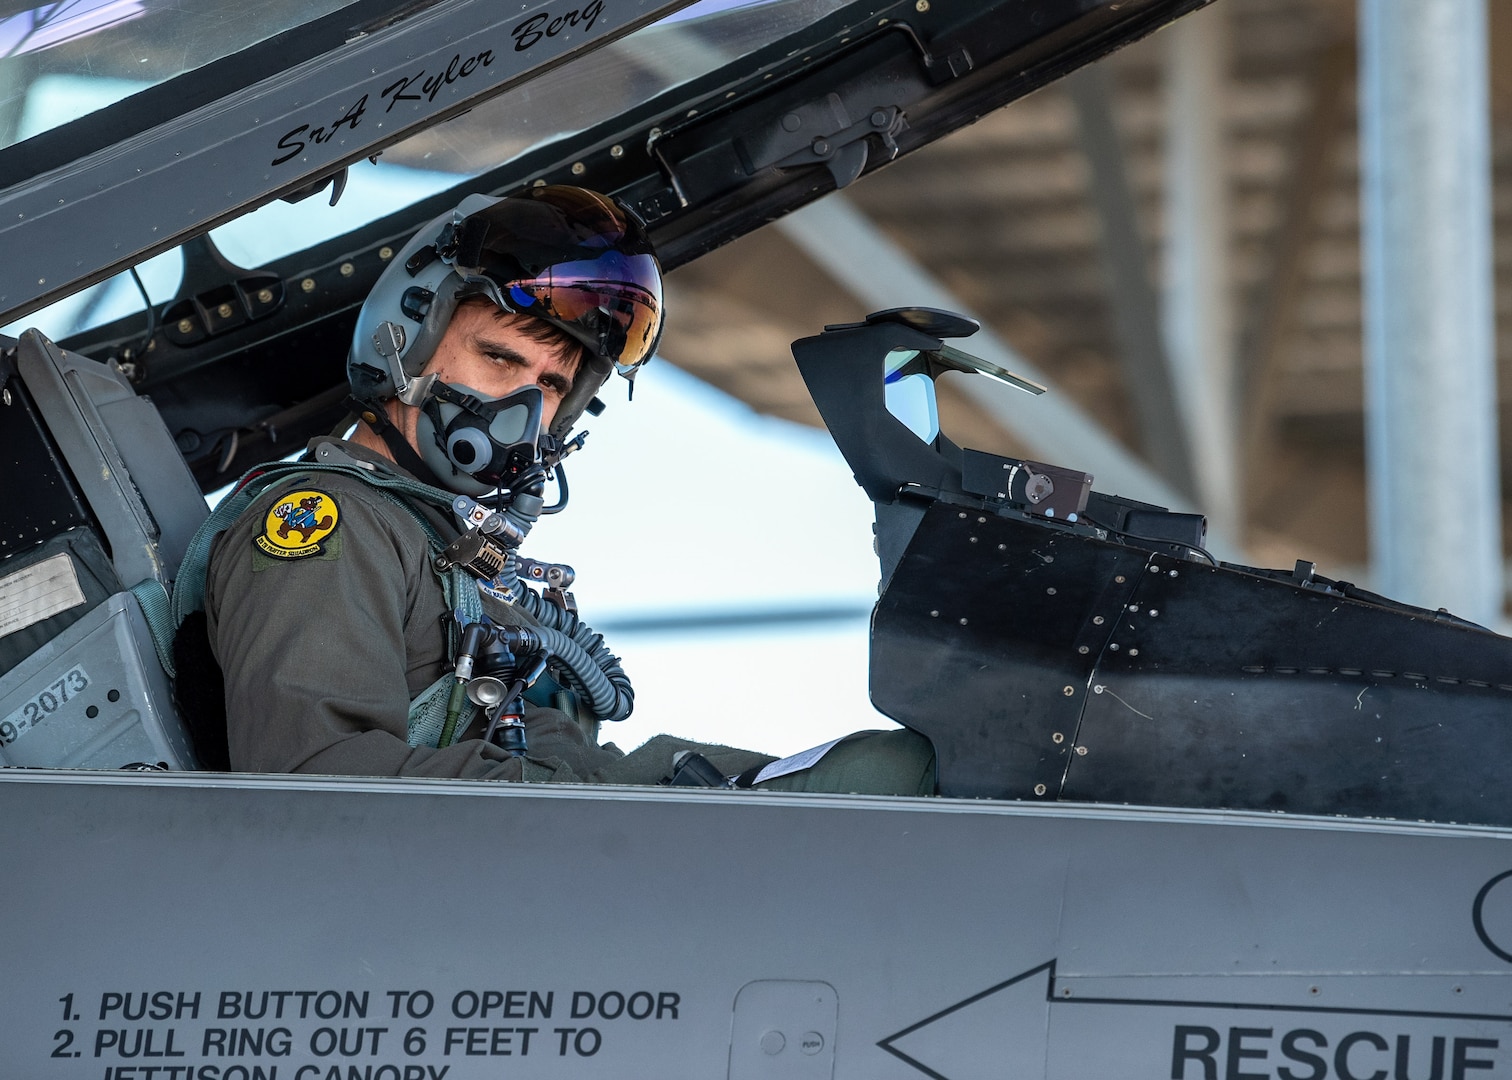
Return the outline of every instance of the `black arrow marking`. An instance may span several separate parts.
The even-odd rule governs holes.
[[[1359,1008],[1336,1006],[1103,997],[1056,997],[1055,990],[1057,960],[1052,959],[963,1000],[879,1041],[877,1045],[935,1080],[950,1080],[897,1048],[893,1043],[1006,989],[1043,973],[1046,977],[1046,1002],[1055,1005],[1091,1005],[1253,1011],[1292,1013],[1397,1017],[1504,1023],[1512,1024],[1512,1015],[1395,1009]]]

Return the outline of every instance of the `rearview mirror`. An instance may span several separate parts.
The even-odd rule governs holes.
[[[884,357],[884,400],[887,411],[906,426],[914,435],[927,444],[933,444],[940,432],[934,381],[917,363],[920,353],[916,350],[893,350]]]

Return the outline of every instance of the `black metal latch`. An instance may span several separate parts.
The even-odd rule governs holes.
[[[846,186],[860,176],[869,159],[868,138],[876,137],[886,152],[886,160],[891,160],[898,152],[897,137],[906,127],[906,116],[897,105],[876,105],[856,120],[840,95],[832,92],[819,99],[784,114],[774,126],[735,141],[743,163],[751,175],[769,167],[792,168],[823,164],[828,168],[838,189]]]

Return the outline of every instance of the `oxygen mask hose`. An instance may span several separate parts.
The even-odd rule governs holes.
[[[453,500],[452,510],[468,531],[446,551],[448,562],[466,566],[473,573],[507,596],[516,597],[522,593],[516,554],[543,511],[544,469],[538,463],[527,470],[514,488],[499,495],[498,509],[490,509],[468,496],[460,495]],[[481,561],[474,558],[482,551],[488,557]]]
[[[544,472],[538,464],[532,472],[530,481],[518,487],[500,513],[510,528],[510,541],[506,545],[508,552],[504,568],[496,583],[508,591],[510,595],[519,595],[521,591],[516,558],[516,553],[541,515],[545,504],[542,495],[545,483]]]
[[[504,555],[503,566],[491,577],[493,587],[515,600],[525,613],[539,622],[545,647],[560,663],[570,688],[578,692],[598,721],[624,720],[633,711],[634,691],[617,658],[606,647],[603,638],[570,612],[544,599],[520,580],[517,551],[543,511],[544,469],[537,465],[522,477],[513,492],[503,498],[500,510],[490,512],[464,496],[453,502],[454,512],[468,525],[499,539]],[[504,518],[497,527],[489,519]]]

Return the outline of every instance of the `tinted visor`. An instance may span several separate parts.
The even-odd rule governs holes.
[[[647,254],[625,256],[611,250],[596,260],[567,262],[552,266],[535,278],[501,283],[502,305],[515,312],[542,318],[570,331],[575,326],[590,337],[584,343],[615,363],[622,373],[649,359],[659,338],[662,308],[660,272],[654,256]]]
[[[552,323],[626,373],[651,357],[660,335],[663,303],[661,273],[647,234],[640,222],[609,198],[583,189],[547,186],[502,200],[462,221],[452,264],[468,285],[487,295],[506,310]]]

